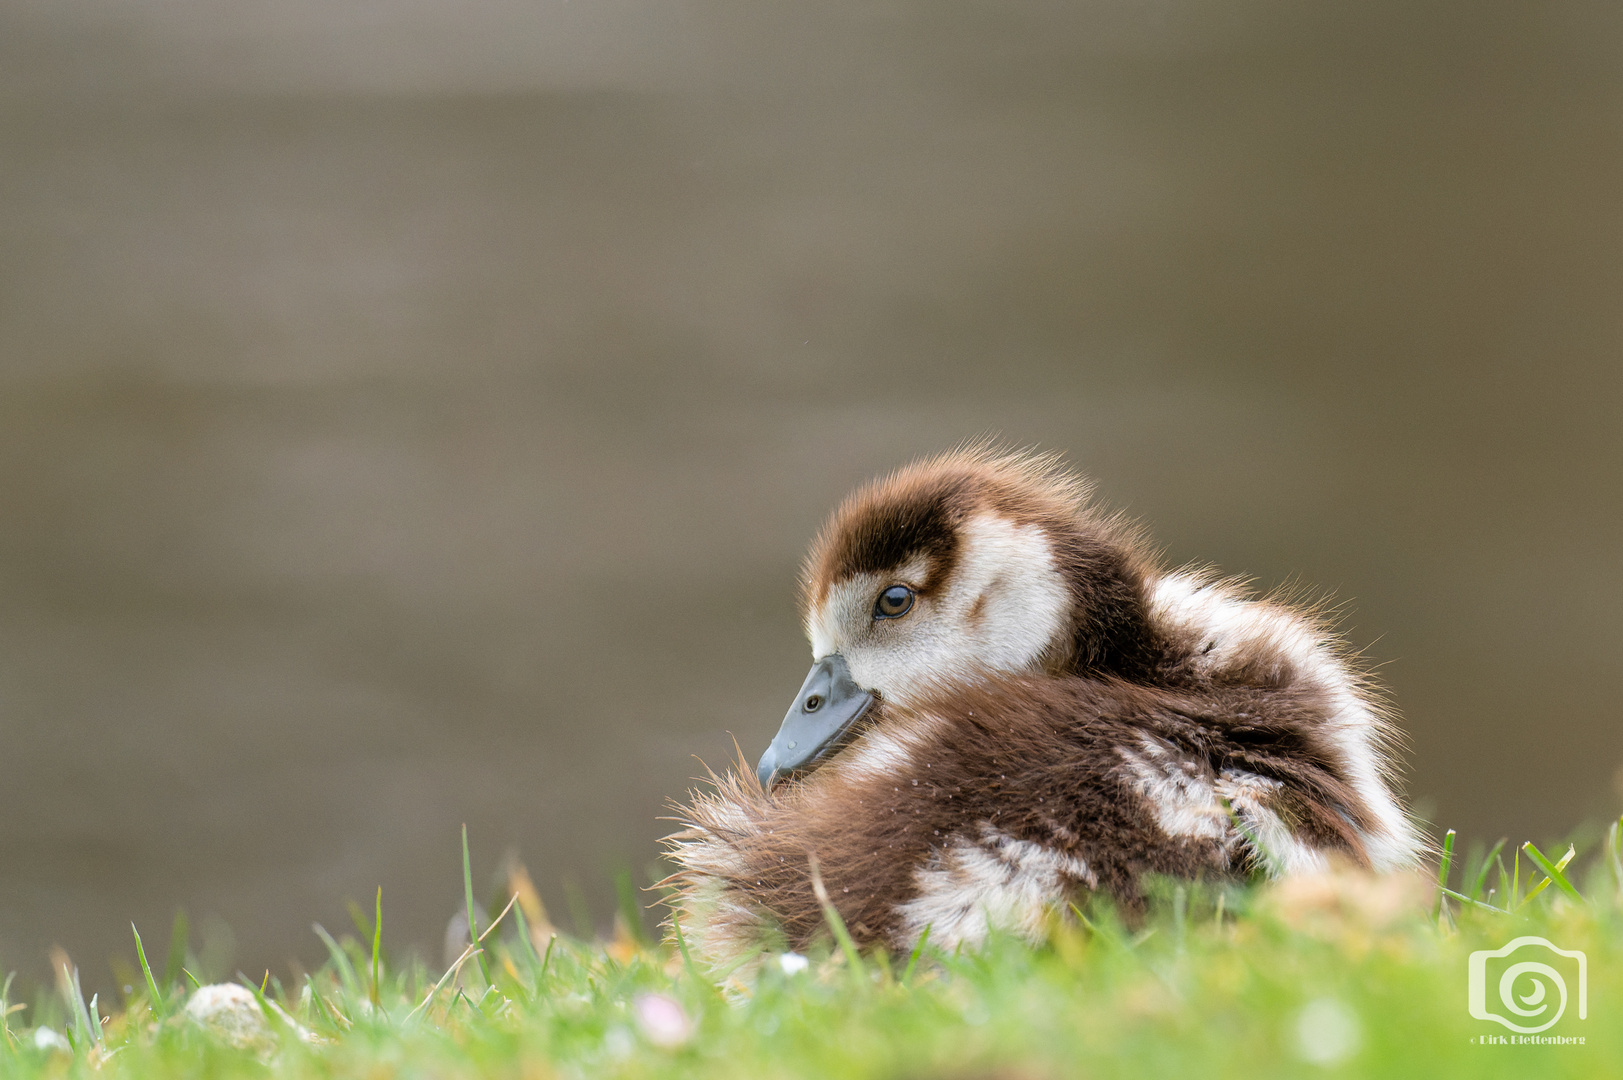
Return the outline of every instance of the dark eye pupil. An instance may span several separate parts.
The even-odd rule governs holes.
[[[887,617],[895,617],[906,613],[911,607],[914,597],[913,591],[905,586],[897,585],[888,588],[881,594],[876,605],[877,614]]]

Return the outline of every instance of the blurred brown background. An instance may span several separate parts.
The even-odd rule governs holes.
[[[572,880],[604,919],[620,865],[647,881],[663,809],[706,761],[760,752],[810,660],[792,609],[797,558],[834,500],[869,475],[980,432],[1063,451],[1183,560],[1334,591],[1408,719],[1412,796],[1429,818],[1475,837],[1550,838],[1620,807],[1613,776],[1623,758],[1623,504],[1623,7],[1598,3],[939,0],[760,4],[733,0],[83,0],[6,0],[0,8],[0,966],[43,972],[46,946],[60,941],[98,981],[135,921],[160,939],[176,906],[236,932],[227,974],[320,955],[309,922],[345,926],[344,901],[384,889],[387,938],[431,957],[461,893],[458,825],[469,824],[481,882],[514,849],[558,910]]]

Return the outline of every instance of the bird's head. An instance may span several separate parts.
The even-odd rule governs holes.
[[[832,516],[810,551],[803,577],[803,610],[815,664],[757,771],[764,785],[814,767],[846,744],[878,700],[903,706],[964,683],[1001,675],[1131,667],[1141,649],[1143,561],[1128,529],[1088,510],[1085,483],[1059,469],[1053,457],[999,453],[979,447],[917,462],[854,493]]]

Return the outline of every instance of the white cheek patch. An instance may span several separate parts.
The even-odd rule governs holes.
[[[1068,626],[1072,599],[1068,586],[1056,566],[1052,548],[1045,534],[1038,527],[1017,525],[997,516],[986,515],[970,520],[963,530],[963,548],[957,571],[943,603],[942,618],[969,645],[963,651],[972,655],[954,658],[1000,673],[1031,669]]]
[[[921,598],[908,615],[875,625],[871,611],[878,592],[894,583],[921,585],[929,565],[921,558],[884,577],[863,574],[833,586],[820,606],[809,615],[807,629],[816,659],[836,651],[844,656],[856,682],[899,704],[915,700],[933,687],[970,680],[987,673],[1015,673],[1038,669],[1044,655],[1068,627],[1071,598],[1046,536],[1035,526],[1019,525],[994,515],[983,515],[966,522],[960,530],[958,557],[947,585],[930,598]]]

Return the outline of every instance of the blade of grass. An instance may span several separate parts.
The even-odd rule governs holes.
[[[502,956],[504,969],[516,985],[516,991],[527,1004],[539,991],[539,987],[526,981],[526,977],[533,977],[539,965],[539,958],[529,937],[529,927],[522,900],[513,908],[516,925],[515,930],[519,941],[517,945],[506,950]]]
[[[557,934],[549,938],[546,951],[542,959],[541,966],[536,979],[538,991],[547,974],[555,945],[558,939]]]
[[[1467,894],[1473,898],[1480,897],[1482,888],[1485,884],[1490,868],[1507,842],[1506,838],[1500,838],[1483,859],[1481,865],[1471,888]]]
[[[372,920],[368,919],[366,911],[356,902],[351,900],[346,902],[346,908],[358,936],[358,940],[369,941],[373,933]]]
[[[714,990],[713,984],[702,975],[693,959],[685,939],[679,919],[673,910],[671,918],[672,927],[676,937],[679,953],[682,958],[685,972],[700,986]],[[551,947],[549,942],[548,955],[550,959]]]
[[[871,951],[870,956],[871,961],[877,969],[880,986],[887,987],[895,985],[895,980],[890,955],[887,949],[880,947]]]
[[[481,938],[477,925],[473,897],[471,874],[471,862],[469,848],[467,827],[464,822],[461,835],[466,908],[467,920],[470,942],[478,942]],[[477,953],[480,972],[486,984],[490,985],[490,975],[488,965],[481,950]]]
[[[87,1007],[83,996],[77,967],[73,965],[63,955],[56,961],[60,964],[63,976],[59,986],[73,1021],[76,1046],[87,1046],[94,1038]]]
[[[453,1009],[456,1002],[459,1001],[468,1006],[469,1010],[482,1017],[484,1015],[482,1010],[468,997],[463,990],[459,987],[453,1000]]]
[[[370,992],[370,1000],[374,1009],[381,1009],[380,986],[380,963],[382,922],[381,899],[381,885],[376,893],[376,914],[374,925],[372,948],[372,976]]]
[[[521,902],[513,909],[523,954],[529,968],[533,973],[540,965],[540,957],[535,950],[528,919],[524,910],[525,905]]]
[[[1548,888],[1555,880],[1551,877],[1547,876],[1529,891],[1521,903],[1525,905]],[[1563,870],[1575,855],[1571,845],[1562,859],[1554,864],[1557,870]],[[1530,853],[1530,862],[1532,858]]]
[[[1446,892],[1453,859],[1453,850],[1456,838],[1456,830],[1450,828],[1445,835],[1438,876],[1438,887],[1439,891],[1434,919],[1442,920],[1446,904]]]
[[[1475,907],[1500,914],[1509,914],[1511,913],[1485,902],[1447,888],[1442,891],[1452,898]]]
[[[309,994],[312,1005],[323,1017],[328,1025],[335,1030],[343,1030],[347,1025],[340,1024],[337,1017],[314,985],[313,978],[307,975],[305,990]]]
[[[646,949],[650,944],[643,916],[642,908],[636,896],[636,890],[630,870],[622,868],[615,876],[615,882],[619,912],[626,925],[628,932],[639,949]]]
[[[1562,872],[1575,856],[1575,849],[1571,846],[1559,862],[1552,862],[1530,841],[1523,845],[1531,860],[1547,875],[1546,880],[1530,893],[1527,899],[1530,900],[1552,882],[1575,901],[1583,902],[1583,897],[1569,881]]]
[[[853,974],[859,977],[866,973],[859,953],[839,913],[832,903],[822,880],[816,855],[809,854],[809,870],[815,896],[821,906],[825,918]]]
[[[913,948],[900,980],[901,985],[907,986],[918,962],[927,944],[930,934],[932,924],[927,923],[921,933],[918,941]]]
[[[1618,893],[1620,898],[1623,898],[1623,816],[1617,821],[1612,823],[1609,830],[1607,846],[1614,878],[1614,886]]]
[[[0,987],[0,1032],[9,1048],[15,1049],[17,1045],[9,1029],[9,1017],[14,1010],[8,1001],[10,988],[15,977],[14,973],[8,973]],[[19,1004],[18,1009],[24,1007]]]
[[[134,936],[139,960],[146,982],[154,1014],[161,1024],[167,1017],[167,1004],[158,988],[147,959],[139,932],[132,921],[132,932]]]
[[[194,975],[187,969],[183,967],[180,970],[186,979],[191,982],[194,990],[202,989],[202,985],[195,975]]]
[[[341,947],[319,923],[313,923],[312,928],[321,939],[326,947],[338,973],[346,994],[352,1000],[359,1000],[361,993],[359,979],[348,957]]]

